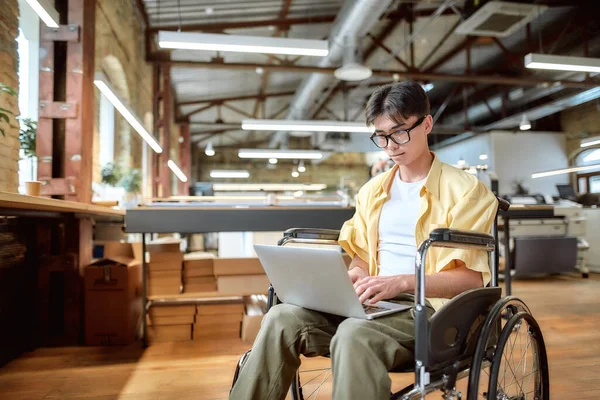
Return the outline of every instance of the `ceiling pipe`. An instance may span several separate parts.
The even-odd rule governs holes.
[[[344,52],[344,43],[350,39],[360,44],[360,39],[368,33],[376,24],[389,7],[393,0],[355,0],[345,2],[334,22],[329,41],[330,50],[328,56],[321,59],[318,65],[320,67],[330,67],[339,65],[342,60]],[[331,75],[316,73],[312,73],[301,82],[291,103],[285,119],[303,119],[310,106],[321,96],[322,92],[331,80]],[[276,132],[272,137],[269,143],[269,147],[277,147],[284,139],[287,134],[283,132]]]

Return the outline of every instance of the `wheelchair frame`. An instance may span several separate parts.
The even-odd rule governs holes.
[[[415,289],[415,358],[414,365],[415,383],[391,395],[391,399],[401,399],[405,400],[424,399],[426,395],[439,389],[444,389],[444,398],[450,399],[461,398],[460,392],[456,392],[455,385],[457,380],[469,376],[468,387],[468,399],[476,397],[479,384],[479,374],[489,361],[484,361],[488,339],[492,333],[500,334],[500,324],[498,324],[502,311],[508,309],[512,310],[511,315],[528,314],[540,334],[537,339],[543,349],[540,356],[542,361],[543,395],[542,399],[548,399],[548,374],[547,361],[543,338],[536,323],[524,302],[514,296],[501,297],[501,288],[498,294],[498,230],[497,226],[498,214],[497,212],[492,225],[492,235],[476,232],[455,230],[444,228],[435,229],[426,240],[421,243],[416,256],[415,269],[416,282]],[[497,288],[492,294],[489,288],[474,289],[455,297],[455,299],[470,292],[478,291],[485,296],[496,295],[500,297],[490,309],[481,325],[475,349],[471,357],[447,361],[442,368],[433,371],[435,380],[431,381],[432,375],[427,369],[431,362],[429,346],[431,322],[427,317],[425,294],[425,267],[427,252],[432,247],[444,247],[487,251],[490,259],[491,273],[490,288]],[[318,244],[338,244],[339,231],[335,230],[292,228],[285,232],[278,245],[283,246],[289,243]],[[278,302],[273,288],[269,285],[267,311]],[[233,383],[234,385],[240,369],[248,355],[249,351],[241,357],[236,370]],[[498,197],[498,209],[506,211],[511,205],[506,201]],[[394,372],[408,372],[411,370],[403,370]],[[482,293],[487,290],[487,294]]]

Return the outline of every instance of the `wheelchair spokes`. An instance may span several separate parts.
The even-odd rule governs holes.
[[[330,365],[330,361],[328,358],[310,359],[304,359],[302,364],[297,373],[291,386],[292,400],[312,400],[331,399],[332,391],[332,377]]]
[[[530,314],[522,313],[516,313],[507,323],[500,337],[489,381],[489,392],[490,398],[500,400],[515,400],[548,399],[548,375],[547,358],[543,341],[539,327]]]

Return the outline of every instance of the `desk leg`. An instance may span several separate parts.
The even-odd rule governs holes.
[[[504,273],[505,279],[505,285],[506,295],[509,296],[511,295],[511,256],[510,249],[509,218],[505,216],[504,218],[504,235],[505,257],[505,269]]]
[[[144,232],[142,235],[142,314],[142,346],[146,348],[148,344],[147,337],[147,278],[146,247],[146,235]]]

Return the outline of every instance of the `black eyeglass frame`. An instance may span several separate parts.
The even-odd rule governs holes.
[[[390,139],[398,145],[404,145],[410,142],[411,138],[410,136],[410,132],[419,126],[426,118],[426,116],[423,116],[417,120],[411,127],[404,130],[397,130],[387,135],[378,135],[374,133],[370,136],[370,140],[374,143],[376,147],[381,148],[386,148],[389,144]],[[401,142],[403,143],[399,143],[391,136],[399,133],[403,133],[405,132],[408,136],[408,140]],[[386,142],[384,146],[379,146],[376,142],[376,137],[380,138],[381,137],[385,138]]]

